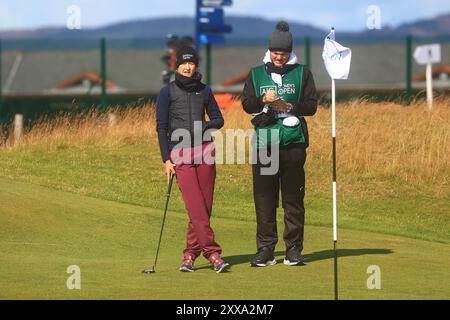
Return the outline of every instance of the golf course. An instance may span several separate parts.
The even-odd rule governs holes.
[[[250,261],[256,252],[256,223],[252,192],[251,164],[220,164],[217,169],[212,226],[223,249],[223,258],[232,265],[228,272],[216,274],[205,259],[199,256],[193,273],[179,272],[185,242],[188,219],[178,187],[174,182],[155,274],[143,274],[142,270],[153,266],[165,204],[167,187],[156,135],[154,105],[143,108],[110,109],[117,117],[117,123],[110,127],[106,118],[95,112],[43,120],[26,131],[20,142],[0,147],[0,261],[2,273],[0,280],[0,299],[195,299],[204,300],[227,299],[334,299],[331,174],[331,125],[329,108],[321,105],[315,117],[307,118],[310,134],[310,143],[306,168],[306,215],[304,256],[308,265],[296,267],[284,266],[283,215],[281,204],[278,210],[279,241],[276,250],[277,265],[263,268],[250,268]],[[374,103],[358,100],[337,104],[337,142],[339,299],[450,299],[450,112],[448,100],[436,101],[434,110],[429,112],[423,101],[408,107],[393,103]],[[225,126],[222,130],[251,128],[250,118],[238,104],[235,108],[224,110]],[[80,289],[68,289],[68,266],[78,266],[80,271]],[[379,267],[379,289],[367,285],[373,273],[371,266]]]

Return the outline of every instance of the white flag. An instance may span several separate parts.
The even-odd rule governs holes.
[[[332,79],[338,79],[347,80],[350,70],[351,60],[352,54],[351,49],[344,47],[340,44],[335,41],[335,31],[333,27],[330,32],[327,36],[324,41],[323,59],[325,64],[326,69]]]

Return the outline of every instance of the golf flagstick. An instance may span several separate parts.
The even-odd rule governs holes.
[[[338,300],[338,279],[337,240],[337,182],[336,153],[336,116],[335,93],[335,81],[336,80],[332,79],[332,146],[333,150],[332,154],[333,168],[332,187],[333,199],[333,225],[334,261],[334,290],[335,300]]]
[[[350,49],[344,47],[335,41],[335,31],[332,27],[330,32],[324,40],[324,48],[322,56],[327,70],[332,80],[332,151],[333,172],[332,176],[333,218],[333,240],[334,262],[334,296],[335,300],[338,300],[338,263],[337,240],[337,183],[336,144],[336,98],[335,79],[340,79],[347,80],[350,69],[351,58],[352,54]]]

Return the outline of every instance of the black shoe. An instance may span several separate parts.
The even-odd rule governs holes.
[[[255,257],[251,262],[251,266],[254,267],[262,267],[274,265],[276,264],[276,261],[273,254],[273,251],[269,249],[265,248],[263,248],[257,253]]]
[[[286,256],[284,260],[284,263],[285,265],[294,266],[306,265],[305,261],[304,263],[304,258],[300,253],[298,248],[294,246],[286,252]]]

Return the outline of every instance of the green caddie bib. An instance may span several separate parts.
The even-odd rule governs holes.
[[[269,90],[272,89],[276,92],[277,97],[282,97],[286,102],[293,103],[298,103],[301,97],[301,92],[303,85],[303,73],[304,65],[299,64],[292,70],[283,76],[282,81],[282,85],[278,86],[266,71],[265,65],[263,65],[256,67],[251,70],[253,84],[257,98],[263,95]],[[257,149],[266,147],[272,143],[276,143],[283,147],[293,143],[305,143],[305,139],[301,125],[301,123],[294,127],[287,127],[282,124],[283,120],[279,118],[276,123],[267,127],[260,128],[256,127],[256,145]]]

